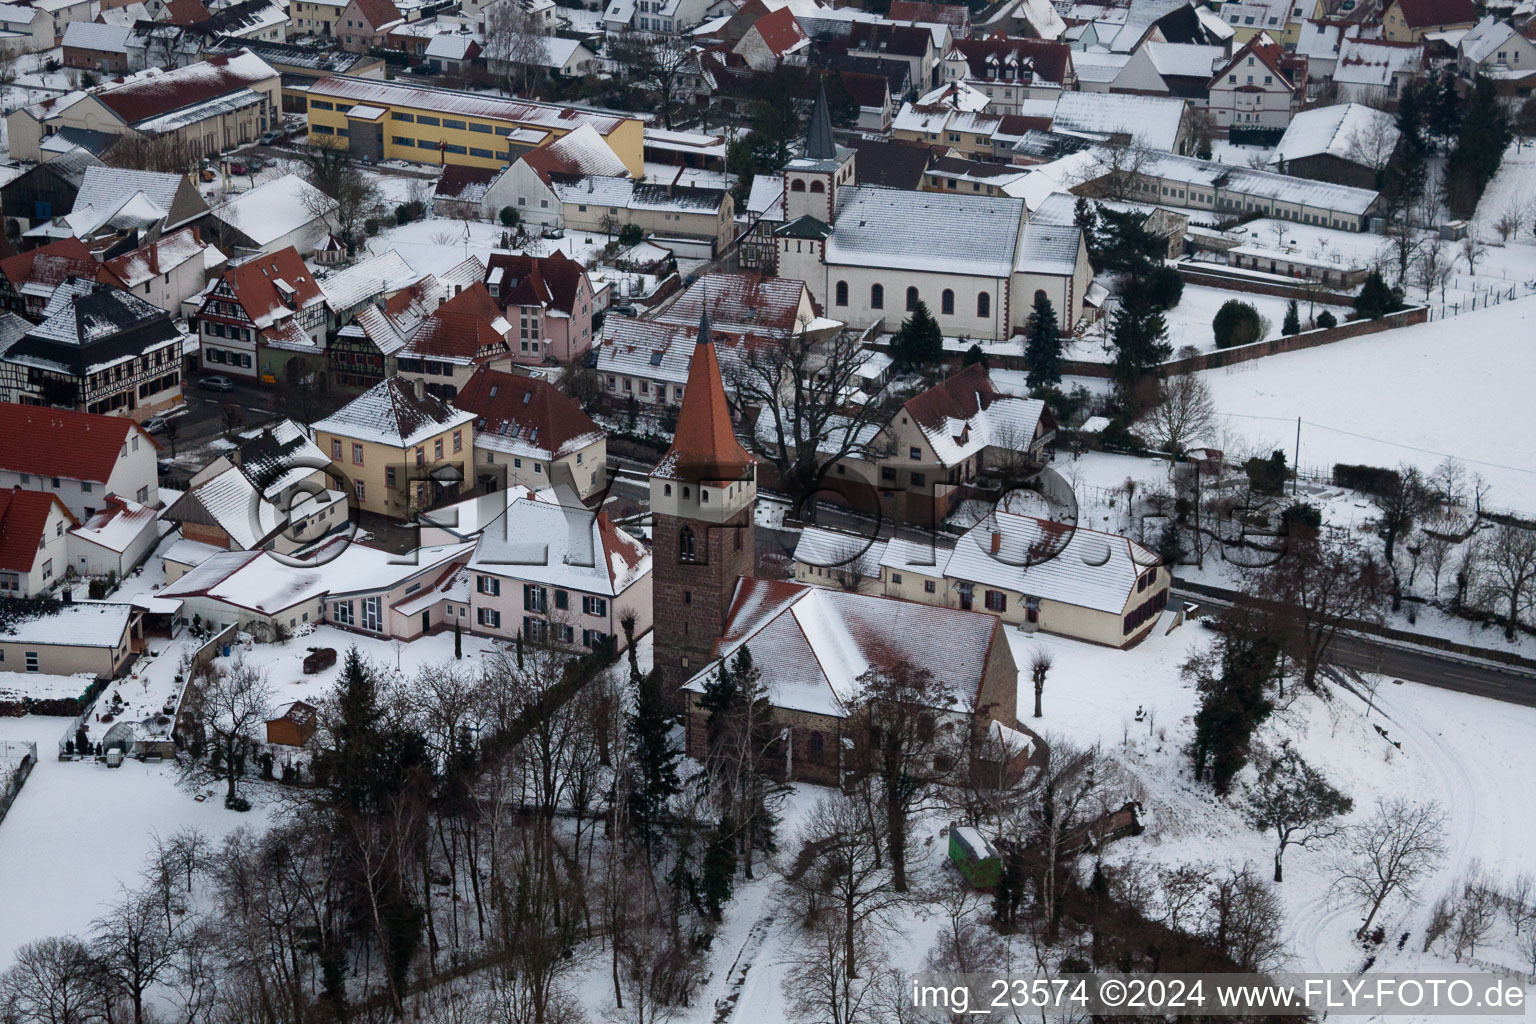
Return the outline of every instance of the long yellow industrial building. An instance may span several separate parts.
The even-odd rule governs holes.
[[[388,159],[489,168],[503,167],[522,153],[545,146],[582,125],[591,125],[635,177],[643,176],[643,123],[638,117],[597,113],[549,104],[446,89],[412,86],[348,76],[336,76],[317,81],[308,88],[308,127],[311,144],[342,144],[357,156],[375,161]]]

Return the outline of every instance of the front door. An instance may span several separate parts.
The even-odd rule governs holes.
[[[421,618],[421,628],[423,633],[429,631],[430,627],[430,611],[423,611]]]

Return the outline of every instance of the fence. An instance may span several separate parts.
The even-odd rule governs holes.
[[[1429,321],[1439,320],[1498,305],[1505,301],[1512,301],[1536,294],[1536,282],[1514,282],[1506,286],[1478,290],[1474,280],[1474,290],[1470,300],[1460,303],[1442,303],[1438,308],[1430,307]],[[1459,284],[1459,278],[1450,287],[1455,290]]]
[[[37,761],[36,744],[31,742],[5,741],[0,743],[0,823],[4,820],[11,806],[30,774]]]

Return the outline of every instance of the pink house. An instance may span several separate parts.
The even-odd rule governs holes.
[[[384,45],[389,32],[403,23],[404,18],[391,0],[350,0],[335,24],[334,33],[344,50],[356,53],[365,53],[372,47]]]
[[[564,363],[587,352],[592,346],[593,288],[581,264],[557,251],[547,257],[492,253],[484,283],[514,331],[507,337],[513,361],[524,364]]]

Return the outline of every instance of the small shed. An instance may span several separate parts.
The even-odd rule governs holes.
[[[285,707],[279,708],[276,714],[266,722],[266,737],[269,744],[302,747],[315,733],[317,726],[317,708],[303,701],[294,701]]]
[[[951,861],[970,884],[976,888],[992,888],[998,883],[1002,871],[1001,859],[997,851],[974,827],[955,825],[950,828],[948,854]]]
[[[347,254],[347,248],[335,233],[328,233],[313,246],[312,257],[314,262],[327,266],[335,266],[344,262]]]

